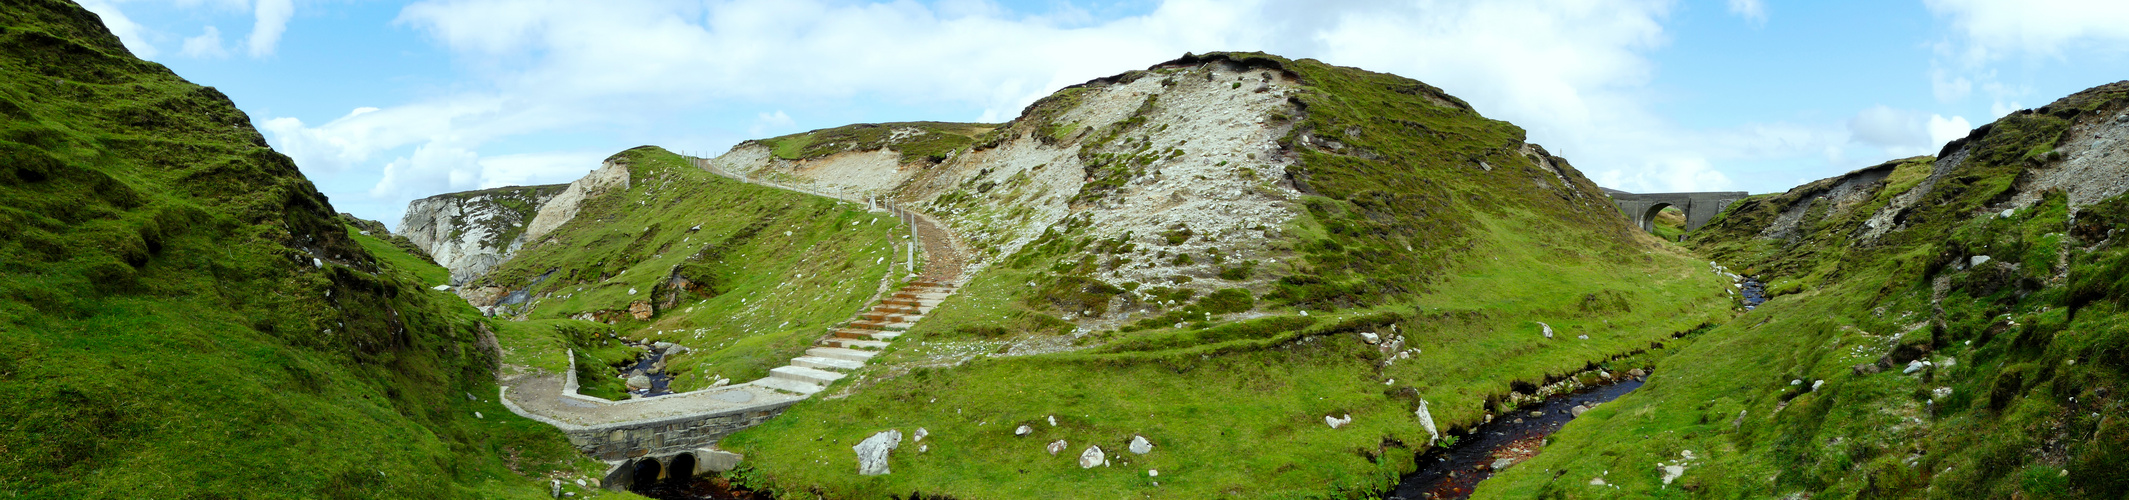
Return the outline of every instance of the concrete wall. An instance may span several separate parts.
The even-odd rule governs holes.
[[[1653,220],[1662,207],[1676,207],[1685,212],[1687,221],[1686,230],[1695,230],[1707,223],[1731,204],[1748,196],[1747,192],[1652,193],[1644,194],[1610,192],[1610,196],[1624,214],[1643,230],[1653,230]]]

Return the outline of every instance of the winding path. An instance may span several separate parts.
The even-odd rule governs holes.
[[[768,377],[744,383],[649,398],[615,401],[578,395],[573,369],[561,374],[530,373],[501,380],[500,396],[503,404],[515,413],[560,428],[581,451],[616,465],[605,484],[610,488],[623,487],[645,462],[678,467],[680,454],[698,469],[717,470],[731,465],[709,457],[723,453],[712,448],[718,438],[772,418],[860,367],[957,290],[964,263],[964,246],[944,225],[923,214],[891,206],[885,208],[914,228],[926,260],[923,272],[901,289],[876,297],[871,306],[844,327],[834,328],[788,365],[771,369]],[[860,203],[866,200],[756,180],[715,169],[702,158],[691,158],[699,167],[719,175],[749,183]]]

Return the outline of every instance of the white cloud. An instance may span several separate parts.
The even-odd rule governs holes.
[[[1739,16],[1756,25],[1764,25],[1767,20],[1767,14],[1763,0],[1728,0],[1728,8],[1731,13]]]
[[[1999,100],[1991,103],[1991,111],[1992,119],[1999,119],[2011,113],[2026,108],[2016,101],[2007,102]]]
[[[1968,43],[1974,57],[1988,58],[1995,54],[2014,52],[2041,55],[2055,55],[2066,45],[2082,39],[2129,40],[2129,3],[2116,0],[1925,0],[1924,4],[1932,11],[1951,20],[1952,26]]]
[[[1919,111],[1896,109],[1881,104],[1865,109],[1849,120],[1848,129],[1854,142],[1877,149],[1889,157],[1901,157],[1936,153],[1949,141],[1963,137],[1972,129],[1971,123],[1962,116],[1945,117],[1937,114],[1927,114]]]
[[[1967,136],[1974,128],[1970,122],[1963,117],[1957,116],[1947,119],[1940,115],[1931,115],[1926,126],[1932,148],[1939,149],[1948,142]]]
[[[1932,44],[1931,79],[1937,98],[1945,102],[1966,99],[1977,84],[1993,99],[1998,116],[2002,115],[2003,102],[2030,96],[2031,88],[2002,84],[1992,66],[2007,59],[2060,59],[2067,50],[2096,44],[2113,44],[2117,48],[2129,40],[2129,3],[2118,0],[1924,0],[1925,6],[1948,24],[1949,37]]]
[[[510,177],[502,169],[539,168],[528,160],[497,161],[474,154],[484,146],[510,137],[652,121],[656,115],[740,104],[778,111],[758,115],[745,131],[756,137],[802,125],[783,110],[855,99],[982,110],[975,116],[910,116],[905,119],[1011,119],[1026,104],[1061,87],[1171,59],[1187,51],[1257,50],[1404,75],[1444,88],[1488,114],[1528,128],[1532,140],[1628,190],[1710,190],[1734,188],[1735,180],[1715,167],[1774,158],[1814,158],[1851,140],[1841,123],[1768,123],[1721,129],[1685,129],[1650,112],[1648,83],[1657,69],[1644,54],[1669,42],[1662,25],[1673,7],[1672,0],[1513,0],[1392,3],[1358,0],[1327,0],[1314,2],[1171,0],[1142,15],[1098,22],[1078,9],[1020,17],[981,0],[942,3],[852,3],[830,0],[741,0],[704,4],[527,0],[427,0],[404,7],[395,23],[413,29],[448,50],[480,80],[440,95],[355,113],[313,126],[291,117],[264,122],[276,145],[310,171],[344,171],[413,147],[388,163],[371,196],[416,196],[508,178],[552,182],[537,175]],[[1739,14],[1764,19],[1764,6],[1744,5]]]
[[[229,54],[223,46],[218,28],[210,25],[205,27],[201,35],[186,38],[183,42],[180,54],[187,57],[200,58],[226,58]]]
[[[159,50],[148,42],[149,30],[123,14],[113,2],[106,0],[78,0],[78,4],[101,18],[106,28],[119,38],[123,45],[137,57],[144,59],[151,59],[159,55]]]
[[[763,137],[770,131],[788,129],[795,126],[796,122],[782,110],[778,110],[773,113],[760,113],[754,125],[749,128],[749,135],[755,137]]]
[[[285,31],[287,23],[294,14],[293,0],[258,0],[255,6],[255,21],[253,29],[247,40],[249,54],[253,57],[263,57],[272,55],[278,42]]]

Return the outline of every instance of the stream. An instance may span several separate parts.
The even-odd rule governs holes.
[[[1478,483],[1494,475],[1497,463],[1511,468],[1541,451],[1546,438],[1575,417],[1571,410],[1577,406],[1592,407],[1615,399],[1640,387],[1644,380],[1622,377],[1615,383],[1590,387],[1576,392],[1551,397],[1533,407],[1523,407],[1457,437],[1458,441],[1446,450],[1435,448],[1420,452],[1420,470],[1404,475],[1397,487],[1383,495],[1386,500],[1428,500],[1468,498]]]
[[[645,349],[645,354],[638,357],[634,364],[625,366],[619,370],[619,376],[625,380],[634,378],[640,375],[647,379],[647,383],[639,384],[629,384],[629,394],[639,398],[672,394],[669,387],[671,376],[664,371],[663,361],[670,352],[680,349],[669,344],[664,347],[656,346],[663,343],[642,344],[630,342],[630,344]]]

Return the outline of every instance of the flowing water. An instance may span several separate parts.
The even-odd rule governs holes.
[[[1497,464],[1509,467],[1541,452],[1544,439],[1575,417],[1571,410],[1577,406],[1589,407],[1615,399],[1640,387],[1643,383],[1641,379],[1621,378],[1618,382],[1596,386],[1546,399],[1534,407],[1522,408],[1494,420],[1458,437],[1458,441],[1446,450],[1435,448],[1422,452],[1419,457],[1420,469],[1403,477],[1399,485],[1385,495],[1386,499],[1422,500],[1468,498],[1478,483],[1494,475]]]

